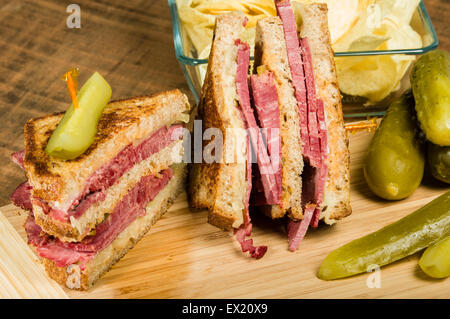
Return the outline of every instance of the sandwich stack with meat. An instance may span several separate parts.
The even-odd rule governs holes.
[[[240,40],[246,18],[236,12],[217,17],[213,42],[199,110],[205,129],[218,126],[224,134],[223,153],[231,151],[227,146],[227,128],[247,128],[247,145],[239,149],[239,143],[232,152],[245,154],[246,163],[202,163],[194,165],[190,179],[190,199],[192,207],[209,208],[209,222],[224,229],[235,229],[243,251],[249,251],[253,257],[261,258],[261,249],[252,245],[251,239],[244,240],[251,230],[249,206],[264,212],[273,219],[288,217],[289,250],[296,250],[310,225],[316,228],[320,219],[330,224],[350,214],[349,161],[348,138],[344,126],[341,102],[327,22],[327,4],[299,4],[296,9],[297,21],[289,0],[276,0],[277,16],[259,20],[256,27],[255,56],[252,75],[248,75],[249,55],[248,45]],[[249,144],[257,157],[253,160]]]
[[[190,107],[186,96],[177,90],[151,96],[111,102],[106,106],[100,118],[94,142],[82,155],[72,160],[61,160],[46,154],[45,148],[49,138],[64,114],[55,114],[29,120],[25,126],[25,150],[14,154],[12,159],[26,171],[27,181],[18,187],[11,197],[15,204],[30,211],[25,227],[29,245],[35,249],[50,277],[72,289],[87,289],[144,236],[151,226],[161,217],[184,187],[187,166],[182,162],[184,129]]]
[[[249,251],[253,257],[258,258],[263,256],[267,248],[263,246],[255,247],[251,239],[244,239],[250,235],[252,226],[249,213],[249,204],[252,185],[252,165],[250,145],[250,140],[242,143],[240,133],[249,128],[257,128],[256,120],[251,105],[247,78],[250,58],[250,47],[240,39],[246,23],[246,17],[239,13],[232,13],[217,17],[213,41],[206,76],[202,90],[202,99],[199,105],[198,113],[203,122],[202,126],[205,131],[209,129],[219,129],[222,135],[220,149],[216,151],[216,157],[214,162],[196,164],[192,165],[189,189],[191,205],[196,208],[209,208],[208,220],[212,224],[224,229],[236,229],[237,237],[244,251]],[[254,144],[259,138],[259,130],[255,130],[256,134],[251,134]]]

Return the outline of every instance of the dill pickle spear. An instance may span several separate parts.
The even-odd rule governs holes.
[[[426,249],[419,261],[419,265],[424,272],[431,277],[436,278],[445,278],[450,276],[450,236],[446,238],[431,246]]]
[[[353,241],[335,250],[329,254],[321,264],[318,274],[319,278],[325,280],[332,280],[350,276],[365,272],[374,265],[381,266],[388,264],[417,252],[429,246],[450,235],[450,191],[447,192],[416,211],[392,224],[385,227],[375,232]]]
[[[76,109],[72,103],[50,138],[45,150],[49,155],[66,160],[74,159],[84,153],[93,142],[96,134],[98,121],[104,109],[111,97],[111,87],[99,73],[95,72],[85,83],[77,95],[78,105]]]

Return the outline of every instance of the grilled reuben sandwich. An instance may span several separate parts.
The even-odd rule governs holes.
[[[289,250],[296,250],[310,225],[317,227],[320,218],[330,225],[351,213],[349,193],[349,157],[347,133],[344,127],[342,110],[327,22],[327,8],[325,4],[314,4],[300,5],[296,8],[297,20],[288,0],[275,2],[278,16],[259,20],[256,27],[255,56],[252,74],[248,75],[247,69],[249,64],[248,46],[239,39],[246,19],[235,12],[217,18],[213,43],[199,110],[205,129],[218,126],[223,132],[223,154],[233,150],[236,154],[244,153],[245,163],[203,163],[194,165],[190,178],[190,198],[192,206],[209,208],[209,222],[224,229],[243,228],[248,236],[251,226],[248,206],[254,207],[274,219],[288,217]],[[234,143],[235,149],[228,147],[226,131],[228,127],[246,128],[247,143]],[[236,237],[241,243],[243,251],[258,252],[239,230]]]
[[[64,114],[55,114],[29,120],[25,126],[25,150],[14,154],[12,159],[25,169],[27,180],[10,196],[15,204],[31,212],[25,224],[29,244],[34,247],[41,258],[50,277],[72,289],[87,289],[138,241],[169,207],[183,188],[186,174],[186,165],[182,163],[183,151],[183,132],[190,108],[187,97],[177,90],[149,96],[110,102],[101,114],[93,144],[80,156],[71,160],[62,160],[49,155],[45,149],[48,140]]]

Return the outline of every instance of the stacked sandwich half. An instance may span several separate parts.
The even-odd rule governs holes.
[[[236,12],[217,17],[213,42],[199,110],[205,130],[214,127],[221,129],[223,137],[222,159],[215,163],[204,162],[193,167],[190,180],[190,200],[194,207],[209,208],[209,222],[224,229],[234,228],[243,251],[249,251],[252,256],[258,258],[264,254],[266,248],[254,247],[251,240],[244,237],[251,232],[249,206],[254,207],[275,219],[288,217],[289,250],[296,250],[310,225],[316,228],[320,219],[331,224],[351,213],[349,194],[349,162],[348,139],[344,126],[342,110],[327,22],[327,8],[325,4],[314,4],[300,5],[296,8],[297,20],[289,0],[276,0],[277,16],[259,20],[256,27],[255,56],[252,74],[248,75],[249,61],[249,47],[240,39],[246,23],[246,17]],[[235,137],[230,134],[230,128],[247,129],[247,144],[230,142]],[[228,152],[235,154],[244,153],[245,162],[230,162]]]
[[[79,158],[64,161],[50,156],[45,152],[47,141],[64,114],[56,114],[29,120],[25,126],[25,150],[14,154],[12,159],[25,170],[28,180],[17,188],[11,197],[15,204],[30,211],[25,227],[29,243],[41,258],[50,277],[72,289],[87,289],[132,247],[164,213],[184,187],[186,165],[182,163],[184,127],[189,118],[188,112],[190,107],[185,95],[175,90],[156,95],[112,102],[107,105],[100,118],[94,142]]]

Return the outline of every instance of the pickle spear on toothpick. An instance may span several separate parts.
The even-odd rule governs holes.
[[[97,131],[97,124],[103,110],[111,98],[111,88],[104,78],[100,74],[96,72],[89,78],[78,93],[76,94],[76,82],[77,70],[71,70],[65,74],[64,78],[67,82],[68,88],[72,99],[72,103],[50,138],[45,151],[50,155],[61,159],[68,160],[76,158],[85,152],[93,142]]]

